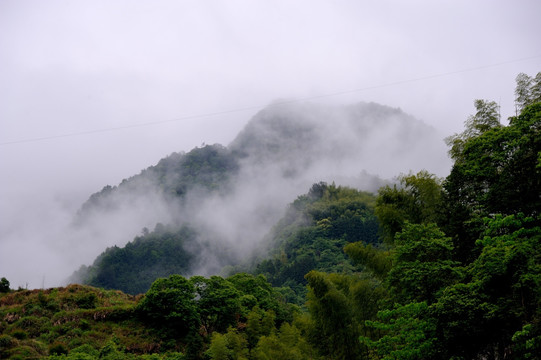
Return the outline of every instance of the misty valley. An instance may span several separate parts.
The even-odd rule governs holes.
[[[517,114],[502,125],[497,103],[487,100],[475,100],[475,113],[465,120],[463,132],[443,138],[436,130],[399,109],[373,103],[334,106],[305,102],[277,102],[259,111],[229,145],[202,145],[187,152],[173,153],[117,185],[107,185],[84,201],[66,231],[75,247],[91,244],[102,252],[67,275],[66,286],[47,289],[12,289],[7,278],[0,280],[0,359],[471,359],[540,359],[541,345],[541,72],[533,77],[519,73],[515,90]]]

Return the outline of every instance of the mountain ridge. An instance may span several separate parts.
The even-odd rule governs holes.
[[[371,192],[390,182],[368,172],[364,164],[370,163],[373,169],[393,167],[392,173],[398,173],[391,162],[398,163],[408,171],[421,167],[418,163],[430,158],[423,168],[442,164],[432,159],[437,151],[425,151],[437,141],[436,131],[401,110],[373,103],[359,103],[347,106],[330,106],[307,103],[290,103],[270,106],[258,112],[227,147],[217,144],[196,148],[186,153],[174,153],[162,159],[158,163],[123,181],[116,187],[107,186],[84,203],[77,216],[76,228],[91,228],[99,237],[100,231],[105,230],[104,240],[110,227],[116,230],[126,224],[132,228],[132,234],[111,241],[104,248],[123,247],[143,229],[154,228],[156,224],[165,224],[179,229],[187,225],[197,234],[194,242],[177,239],[185,244],[204,244],[205,255],[194,261],[191,269],[181,269],[183,274],[212,275],[221,267],[234,264],[259,252],[261,241],[283,214],[288,203],[320,181],[333,182]],[[446,156],[442,145],[441,156]],[[419,156],[419,148],[425,157]]]

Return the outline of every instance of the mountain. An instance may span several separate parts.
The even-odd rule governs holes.
[[[291,202],[268,233],[252,245],[260,250],[235,267],[231,276],[184,276],[176,274],[156,279],[145,294],[133,296],[118,291],[78,285],[46,290],[9,289],[9,281],[3,277],[0,292],[0,358],[95,359],[241,359],[372,359],[376,358],[427,359],[538,359],[541,352],[541,218],[539,211],[541,204],[541,102],[529,104],[505,126],[490,120],[497,116],[496,102],[490,102],[491,112],[480,111],[466,123],[464,132],[451,137],[453,166],[445,180],[425,170],[398,176],[397,181],[379,188],[377,196],[354,188],[319,182]],[[182,222],[157,225],[123,247],[108,248],[87,273],[103,281],[143,282],[172,265],[192,274],[214,256],[232,264],[239,263],[227,258],[241,249],[229,243],[224,227],[206,228],[219,218],[201,210],[207,201],[215,212],[225,211],[226,200],[235,201],[242,187],[250,183],[244,176],[250,162],[253,176],[261,173],[284,186],[307,172],[287,171],[272,179],[270,170],[287,169],[268,159],[280,154],[279,146],[272,154],[228,150],[238,162],[238,172],[217,189],[204,187],[176,195],[179,211],[184,208]],[[210,216],[205,224],[195,215],[204,213]],[[250,268],[251,273],[240,271],[242,267]],[[231,212],[231,224],[237,224]]]
[[[229,146],[209,145],[183,153],[174,153],[115,187],[107,186],[92,196],[81,208],[74,223],[74,230],[88,241],[98,241],[108,248],[90,267],[82,267],[73,279],[108,288],[118,288],[133,293],[144,292],[155,278],[175,273],[211,275],[230,265],[235,266],[249,258],[264,257],[268,248],[262,240],[283,215],[286,205],[319,181],[334,182],[373,193],[387,181],[380,178],[424,168],[437,173],[445,173],[447,161],[444,144],[435,130],[400,110],[372,103],[360,103],[348,106],[327,106],[308,103],[283,103],[271,105],[257,113]],[[186,261],[176,262],[167,256],[172,251]],[[135,263],[144,264],[138,272],[133,271]]]

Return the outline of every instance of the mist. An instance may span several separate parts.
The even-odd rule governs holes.
[[[272,104],[255,114],[245,127],[227,147],[217,145],[200,147],[184,154],[173,154],[161,160],[155,165],[113,187],[109,186],[90,197],[79,212],[72,232],[76,238],[76,243],[91,244],[95,248],[122,246],[133,239],[143,226],[152,230],[157,222],[178,228],[185,225],[197,231],[197,242],[186,245],[186,250],[192,254],[193,264],[186,275],[215,275],[225,267],[238,265],[251,260],[255,255],[263,256],[266,245],[263,241],[271,229],[284,214],[289,203],[308,191],[312,184],[322,181],[351,186],[364,191],[375,193],[379,187],[394,182],[393,178],[400,174],[428,169],[441,176],[449,171],[450,164],[441,135],[433,128],[398,109],[371,103],[361,103],[345,106],[325,105],[308,102],[281,102]]]
[[[184,216],[175,204],[164,202],[160,194],[150,192],[120,204],[122,218],[92,218],[88,230],[68,231],[83,202],[106,185],[117,185],[173,152],[187,152],[204,143],[230,145],[254,115],[276,99],[307,99],[321,107],[317,116],[336,106],[350,106],[364,100],[399,108],[434,129],[434,151],[413,147],[411,159],[393,162],[401,154],[386,145],[377,133],[359,144],[347,137],[348,127],[338,128],[330,121],[321,125],[323,133],[342,140],[341,147],[330,141],[320,154],[355,148],[363,157],[342,157],[341,161],[312,161],[297,178],[290,170],[301,168],[309,158],[295,159],[255,171],[250,156],[244,160],[239,178],[252,176],[254,183],[237,185],[228,196],[206,199],[192,218],[219,223],[226,241],[251,243],[262,229],[252,225],[251,215],[275,213],[308,189],[313,180],[370,188],[372,175],[386,179],[421,167],[445,177],[449,162],[430,168],[445,151],[440,139],[462,130],[463,121],[474,111],[473,99],[489,99],[499,102],[503,121],[514,113],[514,79],[518,73],[536,74],[541,66],[537,36],[541,31],[537,17],[541,6],[535,0],[464,2],[343,1],[336,4],[320,1],[258,3],[238,1],[220,2],[129,1],[76,3],[68,1],[5,1],[0,3],[0,166],[3,175],[0,193],[0,276],[8,278],[12,288],[57,286],[81,264],[89,264],[106,246],[121,246],[157,221],[177,221]],[[265,200],[270,208],[253,210],[257,201]],[[366,153],[366,148],[382,155],[384,160]],[[211,219],[205,209],[218,209]],[[233,213],[240,222],[227,222]],[[279,189],[284,197],[272,195]],[[269,216],[263,227],[273,223]]]

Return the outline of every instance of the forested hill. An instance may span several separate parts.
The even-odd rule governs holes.
[[[396,183],[383,186],[374,194],[335,184],[315,183],[302,195],[296,196],[262,241],[253,241],[262,250],[247,263],[241,248],[251,245],[240,236],[237,243],[228,240],[236,228],[239,206],[226,208],[229,217],[215,216],[240,193],[237,183],[231,182],[232,192],[217,193],[191,209],[194,214],[178,224],[156,225],[154,231],[146,231],[125,247],[109,248],[86,274],[99,281],[143,281],[172,271],[194,276],[172,275],[155,280],[145,294],[133,296],[116,291],[78,285],[46,290],[11,290],[7,278],[0,279],[0,357],[10,359],[196,359],[275,359],[398,360],[541,359],[541,72],[533,79],[522,73],[517,78],[516,102],[518,114],[502,125],[496,101],[475,100],[476,112],[465,121],[464,131],[446,138],[453,163],[450,173],[443,179],[425,170],[398,176]],[[215,270],[224,258],[231,264],[239,263],[230,276],[207,276],[193,275],[211,262]],[[239,158],[236,180],[240,181],[251,156]],[[196,214],[207,204],[212,211],[199,212],[213,221],[204,222]],[[179,197],[192,205],[190,191]],[[297,174],[289,172],[284,176],[289,180]],[[216,224],[214,233],[204,226]],[[144,270],[129,271],[140,264]],[[271,169],[261,160],[260,168]],[[99,286],[116,287],[111,282]],[[251,234],[247,226],[240,231]]]
[[[92,275],[92,284],[134,292],[145,291],[153,279],[173,273],[211,275],[228,265],[235,265],[259,251],[262,239],[283,214],[286,205],[320,181],[333,182],[372,192],[387,183],[381,178],[396,176],[396,170],[405,172],[426,168],[437,169],[444,174],[448,163],[445,146],[435,130],[400,110],[372,103],[360,103],[348,106],[326,106],[307,103],[273,104],[256,114],[229,146],[209,145],[183,153],[175,153],[115,186],[106,186],[82,205],[74,223],[74,240],[110,249],[95,261],[91,272],[108,263],[108,269]],[[144,245],[153,255],[143,261],[150,266],[140,273],[134,271],[122,279],[117,263],[140,263],[124,247],[127,243],[132,251],[135,244]],[[163,244],[172,242],[191,256],[181,266],[173,264],[166,256],[159,255],[166,251]],[[91,281],[84,266],[73,280]],[[123,259],[112,260],[111,256],[121,250]],[[136,284],[131,278],[145,281],[143,288]],[[169,239],[164,243],[163,236]]]

